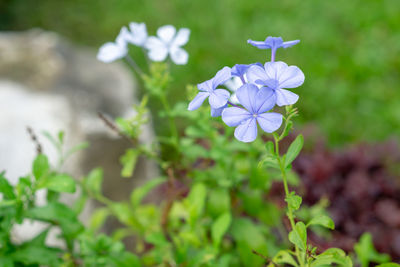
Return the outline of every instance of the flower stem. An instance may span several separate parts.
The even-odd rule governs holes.
[[[174,117],[171,114],[171,109],[167,99],[165,93],[163,93],[159,95],[160,101],[161,101],[165,111],[167,114],[169,122],[170,131],[173,139],[174,145],[174,146],[178,146],[179,142],[179,136],[177,128]]]
[[[141,76],[145,73],[141,70],[141,69],[131,57],[127,54],[125,57],[125,61]]]
[[[274,135],[275,145],[275,150],[276,156],[282,176],[283,180],[284,188],[286,198],[288,198],[290,195],[287,179],[286,169],[285,167],[285,163],[281,156],[280,157],[279,148],[279,144],[280,138]],[[289,219],[291,227],[291,231],[295,229],[295,225],[294,216],[292,208],[288,204],[287,211],[288,209],[287,215]],[[300,251],[298,247],[295,244],[295,250],[296,256],[301,267],[305,266],[303,261],[300,255]]]

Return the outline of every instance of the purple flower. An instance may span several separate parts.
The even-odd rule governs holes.
[[[227,104],[230,94],[227,90],[223,89],[215,89],[221,84],[222,84],[231,78],[231,68],[225,67],[216,73],[217,74],[211,79],[202,83],[198,84],[198,88],[200,92],[197,95],[189,104],[188,109],[191,111],[199,108],[207,97],[209,98],[209,103],[212,109],[218,109],[223,107]]]
[[[278,62],[269,62],[265,63],[264,67],[253,66],[249,69],[247,73],[247,77],[250,83],[254,83],[259,85],[266,86],[272,89],[276,96],[276,104],[279,106],[290,105],[296,103],[299,97],[299,96],[292,92],[282,88],[294,88],[298,87],[303,84],[305,78],[303,72],[296,66],[289,66],[285,63],[280,61]]]
[[[263,131],[271,133],[278,129],[282,123],[282,115],[277,113],[268,113],[267,111],[271,110],[274,106],[276,101],[276,96],[272,90],[266,87],[259,89],[254,84],[246,84],[237,90],[237,97],[244,108],[232,107],[225,108],[222,113],[222,119],[229,127],[236,127],[234,134],[239,141],[246,142],[251,142],[255,140],[257,136],[257,121]]]
[[[277,49],[280,48],[287,48],[292,46],[300,42],[300,40],[296,40],[284,42],[283,43],[283,39],[280,37],[272,37],[270,36],[265,39],[265,41],[254,41],[250,39],[247,42],[252,45],[260,49],[271,49],[271,61],[274,62],[275,60],[275,54]]]
[[[254,65],[258,65],[262,67],[262,64],[260,63],[255,63],[253,64],[237,64],[232,67],[231,72],[232,76],[236,76],[240,78],[244,85],[244,83],[246,83],[245,79],[245,75],[247,71],[250,67]]]

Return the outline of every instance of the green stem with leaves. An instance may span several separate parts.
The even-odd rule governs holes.
[[[288,184],[286,170],[284,158],[281,157],[279,151],[279,137],[274,136],[275,142],[275,150],[276,156],[281,173],[283,181],[284,186],[285,196],[287,199],[290,195]],[[295,229],[294,213],[290,205],[288,203],[287,211],[287,215],[289,219],[291,227],[291,231]],[[305,266],[302,258],[301,257],[299,248],[295,245],[295,250],[296,256],[301,267]]]
[[[287,136],[289,132],[292,127],[292,123],[291,119],[297,115],[297,110],[291,106],[286,107],[286,112],[287,116],[284,119],[284,127],[280,135],[273,134],[274,138],[275,155],[282,177],[284,187],[285,195],[285,199],[289,199],[291,197],[291,193],[289,190],[287,175],[287,168],[286,157],[280,155],[279,143],[283,138]],[[296,226],[294,218],[295,218],[294,211],[290,204],[287,201],[287,215],[290,222],[291,230],[294,231]],[[295,245],[295,254],[299,263],[300,267],[304,267],[308,265],[301,255],[301,251],[297,245]]]

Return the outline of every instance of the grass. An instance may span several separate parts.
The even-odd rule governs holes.
[[[400,135],[400,22],[399,18],[400,6],[398,0],[338,0],[334,1],[312,0],[261,0],[245,1],[223,0],[134,0],[39,0],[35,1],[17,0],[2,0],[7,2],[0,5],[3,14],[0,18],[0,29],[17,30],[39,27],[58,32],[79,43],[96,48],[104,42],[114,39],[121,27],[131,21],[146,22],[152,35],[158,27],[165,24],[172,24],[178,27],[189,27],[192,31],[191,39],[186,48],[190,54],[189,65],[173,67],[176,74],[175,86],[171,89],[171,98],[184,100],[185,83],[195,84],[210,78],[223,66],[231,66],[237,63],[251,63],[266,60],[265,51],[259,50],[245,43],[248,38],[262,40],[268,35],[281,36],[286,40],[301,39],[301,43],[295,47],[278,52],[278,58],[290,64],[298,65],[306,75],[306,81],[302,87],[295,89],[301,98],[298,104],[301,116],[297,121],[317,124],[332,145],[341,144],[362,140],[374,141]]]

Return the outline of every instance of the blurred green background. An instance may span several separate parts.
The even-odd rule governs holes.
[[[295,89],[301,98],[298,104],[301,116],[296,120],[302,123],[314,123],[319,126],[331,145],[339,145],[360,140],[376,141],[400,134],[400,0],[334,0],[281,0],[277,1],[261,0],[248,1],[218,0],[58,0],[0,0],[0,30],[21,30],[37,27],[55,31],[80,44],[97,48],[103,43],[114,39],[123,25],[127,25],[131,21],[146,22],[149,32],[153,35],[158,27],[167,24],[190,28],[192,32],[190,41],[186,47],[190,54],[189,65],[174,67],[175,85],[171,90],[171,97],[180,100],[185,100],[183,92],[187,83],[196,84],[212,77],[220,68],[238,63],[251,63],[266,60],[266,52],[246,44],[246,39],[263,40],[268,35],[281,36],[286,40],[301,39],[301,43],[293,48],[278,51],[278,59],[299,66],[306,75],[306,81],[302,87]]]

